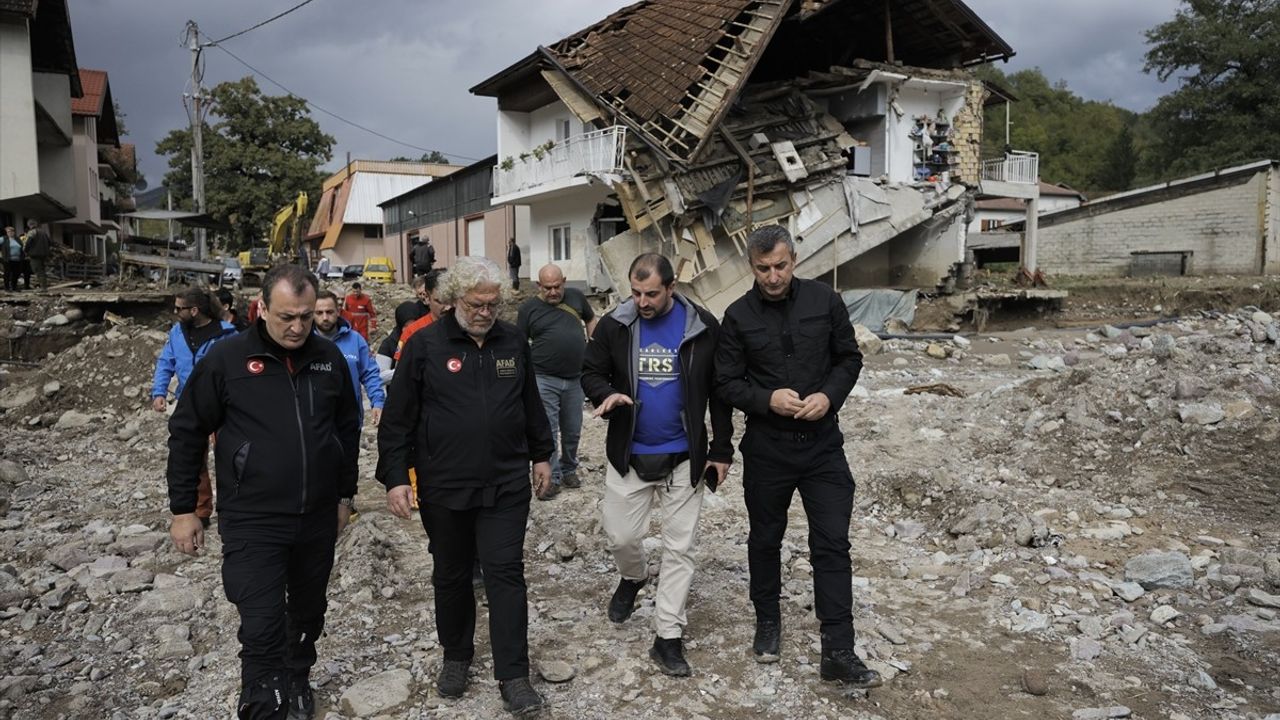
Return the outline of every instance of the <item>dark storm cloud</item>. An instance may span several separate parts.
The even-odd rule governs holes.
[[[469,2],[382,0],[354,3],[341,0],[316,0],[290,15],[228,42],[225,47],[296,93],[331,111],[404,142],[453,154],[458,162],[493,154],[496,142],[495,101],[469,95],[466,89],[544,44],[554,42],[626,4],[620,0],[484,0]],[[71,0],[71,12],[79,63],[109,72],[114,95],[127,115],[128,140],[137,144],[144,172],[154,187],[165,172],[164,160],[154,155],[154,144],[171,129],[187,124],[181,98],[190,77],[190,53],[179,45],[185,21],[195,19],[206,36],[217,39],[252,25],[296,4],[296,0],[165,0]],[[1110,100],[1134,110],[1147,109],[1164,90],[1151,76],[1142,74],[1143,30],[1173,16],[1177,0],[1144,0],[1135,4],[1107,0],[970,0],[968,4],[1019,52],[1005,70],[1040,66],[1051,80],[1064,79],[1081,97]],[[334,168],[350,153],[355,159],[418,155],[420,151],[373,136],[318,112],[313,115],[336,140]],[[206,50],[205,86],[242,77],[251,71],[218,49]],[[259,84],[272,95],[284,92],[259,77]]]

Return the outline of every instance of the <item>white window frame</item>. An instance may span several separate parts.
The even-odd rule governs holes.
[[[553,262],[571,261],[571,246],[570,242],[571,224],[561,224],[548,227],[549,235],[550,255]]]

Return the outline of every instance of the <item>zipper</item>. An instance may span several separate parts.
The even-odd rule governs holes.
[[[304,428],[298,384],[287,363],[285,363],[286,371],[292,388],[295,401],[295,415],[298,429],[302,471],[301,475],[302,495],[300,514],[305,513],[307,505],[307,480],[308,476],[307,465],[307,455]]]

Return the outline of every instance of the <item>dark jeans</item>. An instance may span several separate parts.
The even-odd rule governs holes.
[[[4,289],[7,291],[17,291],[18,278],[22,268],[23,262],[21,259],[16,261],[4,261]]]
[[[30,264],[30,271],[28,274],[27,284],[30,284],[29,276],[33,273],[38,277],[40,283],[40,287],[43,291],[48,289],[47,267],[47,258],[30,257],[28,260]]]
[[[334,559],[337,525],[337,506],[304,515],[275,515],[220,512],[218,518],[223,547],[222,577],[226,596],[236,606],[240,616],[239,631],[242,691],[239,718],[285,718],[289,680],[305,681],[316,660],[315,642],[323,631],[327,586]],[[276,697],[285,699],[279,707],[275,707]]]
[[[852,579],[849,534],[855,485],[843,452],[843,436],[833,422],[810,434],[802,435],[749,426],[739,446],[744,458],[743,488],[750,524],[748,547],[750,594],[758,620],[781,621],[779,601],[781,586],[780,550],[787,524],[787,516],[793,493],[798,489],[809,525],[810,562],[813,568],[815,604],[824,649],[852,648],[854,644],[852,621]]]
[[[489,627],[495,678],[500,681],[526,677],[529,673],[527,629],[528,625],[527,591],[524,576],[523,550],[531,493],[527,484],[520,491],[498,495],[495,506],[453,511],[436,503],[422,503],[421,518],[430,541],[429,549],[433,557],[432,582],[435,594],[437,636],[444,651],[444,659],[469,661],[473,658],[476,617],[476,603],[473,586],[474,563],[478,556],[489,606]]]

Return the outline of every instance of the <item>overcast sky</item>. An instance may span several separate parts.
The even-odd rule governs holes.
[[[586,26],[627,3],[622,0],[475,0],[464,3],[442,0],[315,0],[295,12],[226,43],[228,50],[299,95],[351,121],[408,144],[443,151],[462,163],[496,152],[495,100],[470,96],[467,89],[530,52]],[[154,152],[155,143],[170,130],[187,124],[182,98],[190,76],[190,52],[179,45],[187,19],[195,20],[204,35],[216,40],[251,26],[297,4],[298,0],[69,0],[77,57],[81,67],[108,70],[113,94],[126,115],[127,141],[138,145],[140,165],[152,187],[159,185],[167,165]],[[1172,17],[1180,0],[1071,0],[968,0],[968,5],[1014,48],[1017,54],[1005,71],[1039,66],[1052,82],[1063,78],[1074,92],[1088,99],[1109,100],[1132,110],[1146,110],[1168,89],[1143,71],[1144,31]],[[417,157],[422,151],[380,138],[313,110],[323,129],[337,139],[331,168],[339,167],[348,152],[354,158]],[[207,87],[251,73],[247,68],[219,49],[208,49],[204,79]],[[284,92],[261,77],[258,83],[271,95]]]

